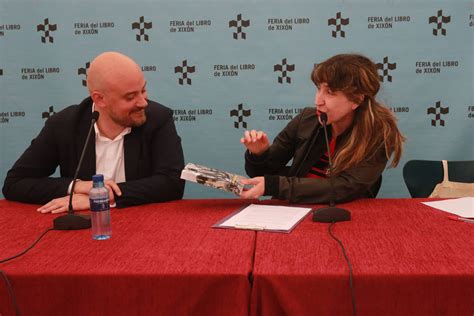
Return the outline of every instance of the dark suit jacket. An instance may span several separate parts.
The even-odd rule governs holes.
[[[92,98],[87,98],[78,105],[72,105],[54,115],[47,120],[43,129],[14,165],[8,172],[4,183],[3,192],[6,199],[29,203],[44,204],[55,198],[67,195],[67,189],[73,178],[91,122],[92,108]],[[180,138],[177,134],[171,109],[152,101],[148,101],[149,105],[146,109],[147,120],[145,124],[132,130],[124,139],[124,153],[126,182],[118,184],[122,192],[122,197],[116,197],[117,208],[147,203],[167,201],[182,198],[184,187],[184,181],[180,180],[180,173],[184,166],[184,161]],[[95,154],[95,144],[92,136],[89,141],[81,169],[78,178],[82,180],[90,180],[96,171]],[[60,177],[50,177],[59,165]]]

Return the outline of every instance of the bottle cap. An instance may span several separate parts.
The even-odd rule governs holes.
[[[104,178],[102,174],[97,174],[92,176],[92,181],[95,182],[103,182],[104,180]]]

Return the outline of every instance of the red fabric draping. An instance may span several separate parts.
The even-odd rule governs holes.
[[[212,229],[212,225],[243,205],[243,201],[194,200],[155,204],[112,211],[112,239],[104,241],[91,240],[91,230],[69,231],[51,231],[31,250],[21,257],[0,265],[0,269],[5,271],[12,283],[22,315],[234,315],[248,315],[250,295],[248,276],[251,272],[255,233],[251,231]],[[34,210],[38,207],[1,200],[0,205],[0,258],[8,257],[26,249],[46,228],[51,227],[53,218],[58,215],[39,214]],[[0,315],[5,316],[14,314],[4,283],[0,280]]]
[[[113,237],[107,241],[92,241],[89,231],[50,231],[37,246],[24,256],[0,265],[12,282],[23,315],[248,315],[250,305],[250,315],[350,315],[352,311],[347,266],[338,244],[327,233],[328,224],[313,223],[310,215],[289,234],[219,229],[209,227],[249,201],[239,200],[189,200],[135,207],[112,211]],[[354,270],[354,285],[359,315],[473,315],[474,308],[474,225],[450,220],[445,213],[421,204],[421,199],[373,199],[356,201],[342,205],[352,212],[352,222],[336,223],[332,231],[344,242]],[[22,250],[50,225],[55,215],[36,214],[34,206],[0,200],[0,258],[5,258]],[[14,315],[4,284],[0,284],[0,315]],[[278,200],[263,203],[284,204]],[[249,274],[253,275],[253,284],[249,282]]]
[[[474,224],[449,220],[446,213],[421,204],[421,199],[373,199],[356,201],[341,206],[351,211],[353,221],[337,223],[333,226],[333,232],[344,244],[353,267],[355,289],[358,315],[474,315]],[[351,315],[352,311],[347,264],[337,243],[329,236],[327,229],[329,224],[313,223],[309,215],[291,234],[258,233],[257,238],[251,311],[251,315]]]

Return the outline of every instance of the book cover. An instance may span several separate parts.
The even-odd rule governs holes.
[[[238,180],[241,176],[230,173],[216,169],[203,166],[192,163],[188,163],[182,171],[181,175],[181,179],[201,184],[207,186],[231,192],[238,195],[242,192],[244,185]]]

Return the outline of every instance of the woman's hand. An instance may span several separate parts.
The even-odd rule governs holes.
[[[251,154],[258,156],[265,152],[269,148],[270,144],[268,139],[267,134],[262,131],[251,130],[251,131],[244,131],[244,137],[241,138],[240,142],[249,150]]]
[[[252,185],[252,187],[250,188],[244,188],[244,189],[240,195],[240,197],[247,199],[257,199],[261,197],[264,193],[265,189],[265,178],[263,177],[254,177],[256,178],[246,179],[242,179],[239,181],[245,185]]]

